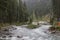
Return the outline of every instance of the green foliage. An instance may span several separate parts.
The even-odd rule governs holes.
[[[23,25],[21,24],[23,23],[17,23],[14,25],[19,26]]]
[[[10,25],[9,23],[0,23],[0,29],[4,27],[6,27]]]
[[[50,24],[53,25],[54,19],[55,18],[51,18],[50,20]]]
[[[21,0],[19,0],[19,4],[17,0],[7,0],[3,1],[5,0],[0,0],[0,23],[8,23],[12,24],[10,23],[23,22],[27,22],[28,20],[28,14],[26,6],[25,2],[24,5]],[[3,4],[4,4],[4,5],[3,6]]]
[[[50,27],[49,30],[53,30],[52,31],[56,29],[55,27]]]
[[[56,30],[60,31],[60,26],[56,27],[55,26]]]
[[[15,23],[16,26],[20,26],[26,24],[26,22],[19,22]]]
[[[59,3],[60,0],[52,0],[53,2],[53,7],[54,17],[60,18],[60,1]]]
[[[32,29],[37,28],[37,25],[29,24],[27,27],[27,28]]]
[[[56,26],[58,27],[50,27],[50,31],[51,30],[54,31],[52,30],[60,31],[60,26]]]

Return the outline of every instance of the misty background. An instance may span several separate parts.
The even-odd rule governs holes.
[[[50,14],[52,9],[52,0],[22,0],[23,3],[26,3],[26,5],[30,14],[34,11],[35,11],[38,17],[39,14],[39,16],[43,15]]]

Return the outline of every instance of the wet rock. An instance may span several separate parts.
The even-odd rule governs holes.
[[[5,35],[11,35],[13,33],[5,33]]]
[[[24,40],[23,38],[22,40]]]
[[[55,34],[56,33],[55,29],[54,31],[51,31],[51,34]]]
[[[13,37],[11,35],[8,37]]]
[[[13,28],[13,30],[16,30],[18,28]]]
[[[8,31],[12,31],[14,30],[10,30]]]
[[[6,38],[6,36],[2,36],[2,38]]]
[[[55,34],[57,32],[51,32],[51,34]]]
[[[17,36],[17,38],[22,38],[22,36]]]
[[[11,35],[8,33],[6,33],[6,35]]]
[[[3,34],[0,34],[0,38],[2,35]]]
[[[8,29],[16,30],[18,28],[16,28],[12,26]]]
[[[10,31],[8,29],[4,29],[3,31]]]

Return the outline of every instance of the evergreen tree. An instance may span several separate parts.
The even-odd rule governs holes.
[[[21,0],[0,0],[0,24],[1,22],[6,23],[14,23],[18,21],[19,22],[27,22],[28,20],[28,15],[26,5],[24,2],[23,4]]]

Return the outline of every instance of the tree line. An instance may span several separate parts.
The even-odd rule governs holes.
[[[28,15],[27,8],[25,3],[21,3],[23,2],[20,0],[0,0],[0,23],[8,23],[21,22],[27,22],[28,20]]]

